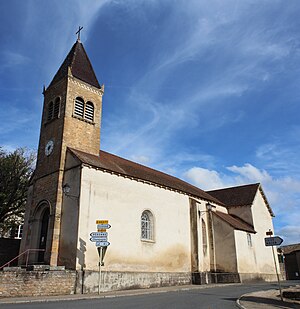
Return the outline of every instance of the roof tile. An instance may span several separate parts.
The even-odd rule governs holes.
[[[220,205],[224,205],[219,200],[200,189],[196,187],[177,178],[142,165],[125,159],[109,153],[104,151],[99,151],[99,156],[95,156],[78,150],[70,149],[73,154],[83,163],[100,169],[105,170],[128,177],[138,179],[185,193],[196,197],[219,204]]]
[[[257,191],[260,185],[259,183],[255,183],[255,184],[246,185],[228,188],[216,190],[206,191],[209,194],[213,196],[221,201],[227,206],[241,206],[250,205],[252,204],[255,197]]]
[[[62,64],[51,82],[49,87],[53,85],[59,81],[63,78],[68,75],[68,67],[70,67],[73,76],[95,87],[100,89],[101,87],[98,81],[93,69],[90,61],[81,42],[80,41],[76,41]]]
[[[219,211],[215,211],[214,214],[233,227],[234,229],[239,230],[240,230],[252,233],[256,233],[253,226],[250,225],[241,219],[236,216],[224,213]]]

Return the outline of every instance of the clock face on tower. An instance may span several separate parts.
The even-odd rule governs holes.
[[[45,154],[46,156],[50,156],[51,152],[52,153],[54,147],[54,143],[53,140],[49,140],[46,145],[45,148]]]

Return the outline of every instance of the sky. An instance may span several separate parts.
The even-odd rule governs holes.
[[[77,38],[75,33],[82,25],[81,39],[100,83],[105,85],[101,134],[101,149],[165,172],[184,180],[206,190],[260,182],[275,215],[274,221],[275,233],[284,239],[283,245],[300,242],[300,121],[300,2],[295,0],[286,1],[274,0],[202,0],[52,0],[0,1],[0,37],[1,41],[0,58],[0,145],[9,152],[21,146],[37,151],[43,100],[42,92],[43,85],[48,85]]]

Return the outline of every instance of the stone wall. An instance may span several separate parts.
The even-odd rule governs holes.
[[[145,272],[115,272],[109,271],[107,272],[102,272],[101,283],[101,291],[122,290],[148,288],[168,286],[183,285],[192,284],[192,278],[191,273],[177,273],[159,272],[155,273]],[[77,286],[76,293],[84,293],[82,294],[97,293],[98,289],[99,272],[93,271],[86,271],[82,272],[78,271]]]
[[[0,297],[34,296],[57,295],[65,295],[74,294],[75,290],[76,280],[76,272],[74,271],[61,270],[39,271],[28,271],[21,269],[17,269],[19,270],[5,271],[0,272]]]

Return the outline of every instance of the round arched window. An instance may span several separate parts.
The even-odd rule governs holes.
[[[153,216],[151,212],[147,210],[143,212],[141,216],[141,239],[144,240],[154,240],[154,227]]]

